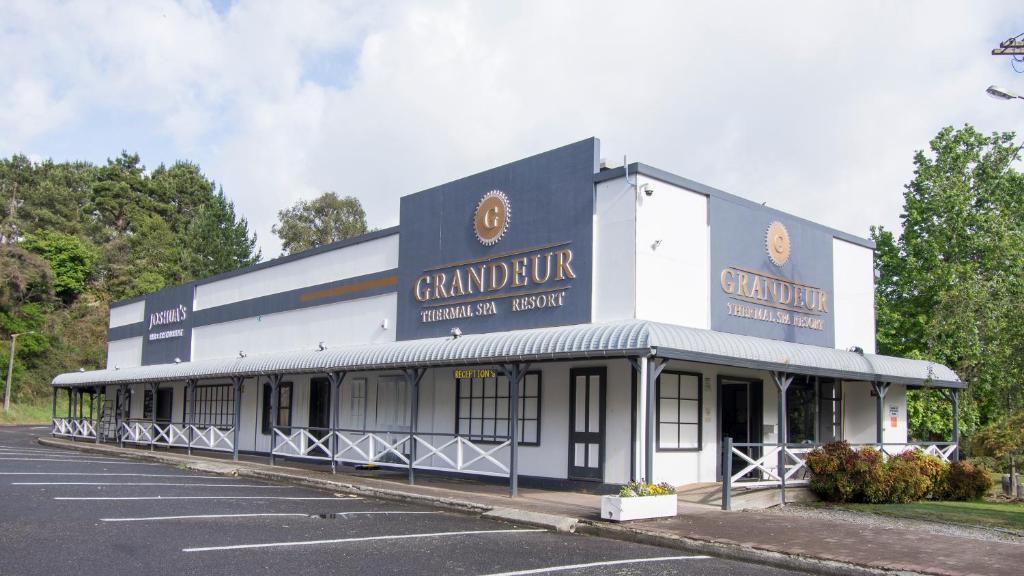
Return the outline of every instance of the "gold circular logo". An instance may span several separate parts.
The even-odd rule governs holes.
[[[477,238],[484,246],[491,246],[495,244],[501,239],[508,227],[510,219],[510,207],[508,197],[499,190],[492,190],[483,196],[476,209],[474,217],[474,231]]]
[[[770,224],[766,232],[766,248],[770,259],[776,266],[782,266],[789,260],[791,247],[789,235],[787,230],[782,223],[775,221]]]

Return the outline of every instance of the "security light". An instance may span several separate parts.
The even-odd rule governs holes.
[[[995,85],[992,85],[987,88],[986,92],[994,98],[1003,100],[1024,99],[1024,97],[1005,89]]]

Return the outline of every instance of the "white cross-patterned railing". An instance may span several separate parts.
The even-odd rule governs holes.
[[[289,432],[275,427],[274,431],[277,441],[273,451],[275,455],[309,458],[320,460],[331,460],[331,449],[330,444],[331,434],[325,430],[311,430],[307,428],[292,428]]]
[[[95,423],[89,419],[61,418],[53,418],[53,434],[57,436],[67,436],[75,438],[86,438],[95,439],[96,435]]]
[[[59,436],[71,436],[71,427],[68,419],[62,418],[53,418],[53,425],[52,434]]]
[[[507,461],[511,440],[491,444],[479,445],[462,436],[431,434],[418,434],[414,437],[417,443],[416,457],[413,468],[446,471],[471,472],[475,474],[507,477],[509,473],[509,466],[499,458],[504,457]]]
[[[232,451],[234,447],[233,440],[234,427],[223,428],[219,428],[215,426],[204,426],[188,425],[183,432],[187,435],[190,429],[192,433],[192,438],[190,446],[194,448],[200,448],[213,450]]]
[[[411,443],[415,442],[415,457],[411,466],[416,469],[459,472],[504,477],[509,476],[510,441],[506,439],[493,443],[475,442],[463,436],[448,434],[419,433],[412,435],[406,432],[326,429],[326,428],[293,427],[287,428],[274,427],[274,444],[272,453],[277,456],[325,461],[334,461],[352,464],[409,467]]]
[[[403,451],[404,445],[411,441],[411,436],[407,434],[382,431],[354,431],[338,430],[333,433],[337,441],[337,449],[335,455],[335,460],[358,464],[398,465],[407,467],[409,463],[408,457]]]
[[[131,421],[122,423],[122,440],[125,442],[144,444],[149,444],[153,442],[153,424],[150,422],[136,422]]]
[[[171,423],[158,423],[153,426],[154,434],[153,443],[157,445],[168,446],[188,446],[189,442],[188,437],[188,426]]]

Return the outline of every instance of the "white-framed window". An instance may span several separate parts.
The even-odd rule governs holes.
[[[509,437],[510,399],[507,377],[499,375],[495,377],[461,378],[456,380],[456,433],[474,442],[495,443],[504,441]],[[530,372],[523,376],[519,389],[519,445],[536,446],[540,444],[541,372]]]
[[[702,405],[702,374],[664,370],[658,379],[657,386],[658,395],[657,418],[657,447],[659,451],[697,451],[701,449],[702,439],[700,416]]]

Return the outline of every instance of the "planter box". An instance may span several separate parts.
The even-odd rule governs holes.
[[[677,494],[633,497],[607,496],[602,496],[601,515],[603,520],[622,521],[676,516],[677,512]]]

